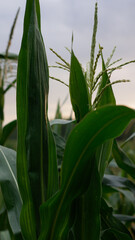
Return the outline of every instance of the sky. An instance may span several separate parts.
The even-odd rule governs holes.
[[[70,63],[70,55],[65,47],[71,48],[71,43],[72,31],[74,35],[74,42],[73,46],[75,54],[84,68],[89,61],[90,57],[90,51],[93,25],[95,0],[40,0],[41,10],[41,21],[42,33],[45,44],[47,55],[49,65],[55,65],[55,61],[58,60],[50,50],[52,48]],[[106,61],[115,45],[117,47],[112,61],[122,58],[121,63],[135,59],[135,29],[134,25],[135,19],[135,0],[98,0],[98,20],[97,43],[96,53],[97,53],[99,43],[103,48],[103,52],[104,58]],[[26,1],[18,0],[1,0],[0,9],[0,24],[1,28],[0,35],[0,53],[5,51],[11,26],[18,7],[20,7],[20,11],[11,45],[10,52],[17,53],[18,55],[19,52],[23,30],[23,21]],[[132,63],[121,70],[116,71],[112,76],[111,81],[123,79],[130,79],[131,83],[124,83],[118,84],[113,87],[117,103],[129,106],[135,108],[135,64]],[[62,103],[68,94],[68,88],[60,83],[50,79],[49,108],[49,114],[50,118],[54,117],[58,100]],[[16,118],[16,90],[13,89],[7,93],[5,100],[5,124]],[[50,68],[50,75],[59,78],[68,84],[69,78],[68,74],[63,71]],[[68,99],[61,109],[64,117],[68,117],[71,112],[70,96]],[[99,72],[101,67],[99,63]]]

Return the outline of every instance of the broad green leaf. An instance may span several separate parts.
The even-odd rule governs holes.
[[[51,135],[47,114],[48,103],[49,77],[48,68],[44,45],[40,31],[40,16],[39,1],[27,0],[24,23],[24,30],[21,48],[19,58],[17,81],[17,108],[18,130],[17,166],[18,180],[19,185],[23,201],[23,206],[21,214],[21,227],[25,239],[37,239],[40,229],[39,205],[47,198],[48,194],[53,194],[56,190],[56,186],[58,186],[58,178],[56,160],[56,153],[54,141]],[[52,177],[52,170],[54,173],[55,168],[55,172]],[[51,144],[48,149],[49,142]],[[48,193],[47,186],[50,192]]]
[[[90,235],[92,240],[93,239],[99,239],[100,231],[100,219],[99,215],[100,209],[100,201],[101,195],[100,184],[101,186],[100,180],[96,177],[97,178],[93,181],[95,184],[92,183],[89,187],[89,189],[81,198],[84,200],[80,200],[82,199],[76,201],[76,205],[78,205],[78,210],[76,214],[76,219],[75,226],[77,226],[75,229],[76,238],[79,239],[85,239]],[[98,166],[98,170],[95,171],[99,171],[100,177],[102,182],[102,179],[111,153],[113,140],[112,139],[107,141],[96,149],[96,155]],[[99,103],[101,102],[100,106],[99,107],[109,104],[115,105],[115,100],[111,86],[108,90],[110,92],[105,92],[105,95],[101,95],[101,97]],[[100,92],[106,85],[109,81],[109,79],[107,73],[103,74],[98,91]],[[105,71],[105,66],[104,61],[102,55],[102,71]],[[93,231],[93,229],[96,224],[96,227],[97,231]],[[98,173],[93,173],[95,174],[93,175],[98,176]],[[98,109],[98,104],[97,107]]]
[[[104,233],[102,237],[103,240],[109,240],[107,239],[116,240],[130,240],[132,239],[130,235],[130,234],[126,228],[118,219],[113,216],[112,208],[107,205],[104,199],[102,199],[101,204],[101,216],[102,230],[104,230]],[[113,232],[113,236],[112,234]]]
[[[117,164],[121,169],[125,170],[128,174],[134,178],[135,178],[135,166],[126,154],[118,145],[116,141],[116,139],[113,144],[113,149],[112,147],[113,155],[113,156]]]
[[[18,131],[18,135],[17,156],[17,168],[18,182],[21,194],[23,201],[23,207],[22,209],[20,221],[23,234],[26,240],[27,239],[31,239],[36,240],[36,233],[35,224],[36,226],[35,220],[33,204],[31,191],[30,186],[30,182],[29,182],[27,170],[28,166],[26,155],[25,137],[26,127],[27,112],[26,111],[26,94],[27,72],[27,68],[28,62],[27,64],[28,40],[28,33],[30,22],[31,12],[32,10],[33,0],[27,0],[25,13],[24,24],[23,36],[18,61],[17,82],[17,111]],[[38,21],[40,24],[40,17],[39,15]],[[35,3],[39,4],[38,0]],[[36,11],[39,12],[39,10]],[[38,6],[37,9],[39,8]]]
[[[11,122],[4,126],[2,133],[1,139],[0,140],[0,144],[3,145],[5,144],[3,143],[5,143],[7,139],[15,128],[17,127],[17,120],[15,120]]]
[[[62,238],[63,234],[67,229],[69,225],[69,221],[70,209],[72,204],[75,199],[83,194],[87,190],[90,183],[90,178],[93,172],[93,154],[96,148],[105,141],[120,135],[131,119],[135,117],[135,111],[126,107],[120,106],[106,106],[108,107],[101,108],[88,114],[73,130],[68,139],[65,150],[63,163],[62,168],[62,182],[60,191],[41,206],[40,211],[42,222],[42,227],[41,234],[38,240],[50,240]]]
[[[24,22],[23,38],[22,39],[21,47],[18,60],[17,82],[17,112],[18,132],[18,136],[17,157],[17,168],[18,182],[21,193],[23,200],[23,206],[21,214],[21,219],[20,219],[22,227],[22,231],[25,238],[26,239],[31,239],[36,240],[35,219],[33,205],[31,192],[30,187],[30,185],[27,172],[28,165],[26,157],[25,139],[26,125],[27,114],[26,109],[26,90],[27,68],[27,62],[28,40],[28,33],[30,22],[31,13],[33,2],[33,0],[27,0],[26,4],[26,8]],[[40,27],[40,18],[39,1],[37,0],[36,3],[36,8],[38,15],[38,21]]]
[[[83,194],[80,198],[75,200],[76,202],[76,215],[75,222],[73,228],[75,236],[77,240],[88,239],[88,235],[89,236],[91,240],[99,240],[100,232],[100,203],[101,193],[100,178],[96,164],[96,159],[94,159],[92,173],[90,177],[90,183],[88,189],[85,194]],[[96,231],[92,230],[96,228]]]
[[[97,156],[99,163],[99,172],[102,180],[105,170],[105,169],[108,163],[112,148],[113,140],[109,140],[97,149]],[[102,106],[105,106],[109,104],[112,105],[116,105],[116,103],[113,91],[111,86],[107,87],[101,96],[98,103],[96,107],[98,108]],[[103,73],[98,90],[97,95],[97,96],[101,93],[103,88],[110,82],[107,72],[106,71],[105,72],[106,68],[104,61],[103,56],[101,53],[102,61],[102,69]]]
[[[22,206],[22,202],[21,198],[17,181],[16,172],[16,152],[10,149],[0,146],[0,182],[3,196],[6,207],[8,214],[9,223],[10,223],[12,230],[14,234],[19,234],[21,233],[20,222],[20,214]]]
[[[71,58],[71,64],[70,73],[69,88],[71,101],[73,109],[75,113],[75,116],[78,123],[89,111],[89,102],[88,87],[80,64],[74,54],[73,50],[72,49]]]

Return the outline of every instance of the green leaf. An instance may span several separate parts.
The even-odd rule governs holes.
[[[113,91],[111,86],[107,87],[104,91],[101,96],[100,96],[100,92],[101,93],[103,88],[108,84],[110,83],[110,80],[107,73],[106,68],[103,57],[103,56],[101,53],[102,59],[102,69],[103,73],[98,89],[97,94],[97,98],[99,95],[100,97],[97,105],[97,107],[99,107],[104,106],[109,104],[109,105],[111,104],[116,105],[116,102]]]
[[[131,176],[135,179],[135,166],[126,154],[118,145],[116,141],[115,139],[112,150],[113,152],[113,156],[117,164],[120,168],[124,170]]]
[[[110,175],[106,175],[105,173],[103,180],[103,185],[111,187],[120,188],[128,189],[129,190],[135,195],[135,184],[133,182],[126,178],[118,176]]]
[[[112,139],[107,141],[106,142],[97,148],[96,152],[96,156],[98,163],[98,167],[100,175],[101,180],[101,182],[104,175],[105,170],[108,164],[108,163],[112,149],[113,140]]]
[[[21,198],[17,181],[16,172],[16,152],[10,149],[0,146],[0,182],[3,196],[6,207],[8,213],[8,217],[10,225],[14,234],[20,234],[21,231],[20,226],[20,214],[22,206],[22,202]]]
[[[112,149],[113,140],[110,140],[108,141],[98,148],[96,152],[99,163],[99,171],[101,179],[102,180],[105,170],[106,167],[108,163]],[[116,105],[116,103],[113,91],[111,86],[104,91],[100,98],[98,103],[96,107],[98,108],[102,106],[105,106],[109,104],[114,105]],[[106,68],[104,61],[103,56],[101,53],[102,61],[102,71],[104,72],[101,79],[97,94],[97,96],[101,94],[100,93],[105,86],[110,82],[107,72],[106,71],[105,72]]]
[[[53,133],[54,139],[56,144],[57,154],[57,158],[58,166],[62,166],[61,165],[63,159],[65,147],[65,139],[54,132]]]
[[[75,236],[77,240],[88,239],[88,235],[89,236],[91,240],[99,240],[100,232],[100,205],[101,193],[100,178],[96,164],[96,159],[94,159],[93,163],[92,172],[90,178],[90,183],[87,191],[80,198],[75,200],[76,202],[76,215],[75,222],[73,228]],[[93,229],[97,229],[94,232]]]
[[[75,113],[75,116],[78,123],[89,111],[89,102],[88,87],[80,64],[74,54],[73,50],[72,49],[71,58],[71,64],[70,73],[69,88],[71,101],[73,109]]]
[[[132,239],[130,235],[130,234],[126,228],[119,220],[114,217],[112,212],[112,208],[107,205],[104,199],[102,199],[101,204],[101,214],[102,230],[104,230],[104,232],[102,236],[102,239],[105,240],[111,239],[112,240],[130,240]],[[112,234],[113,232],[113,236]]]
[[[40,225],[39,206],[51,195],[58,189],[58,178],[56,158],[56,152],[55,145],[47,115],[48,103],[49,79],[48,67],[45,50],[42,37],[40,31],[40,17],[39,0],[35,1],[27,1],[24,23],[24,30],[21,48],[19,56],[19,60],[17,82],[17,108],[18,130],[17,166],[18,180],[19,185],[23,201],[23,206],[20,219],[22,231],[25,239],[37,239],[40,229]]]
[[[17,120],[15,120],[11,122],[4,126],[2,133],[2,136],[0,140],[0,144],[3,145],[5,144],[3,143],[5,143],[7,139],[15,128],[16,128],[17,124]]]
[[[93,172],[93,154],[96,148],[105,141],[109,139],[120,135],[131,119],[135,117],[135,111],[126,107],[120,106],[110,106],[101,108],[88,114],[73,130],[68,139],[65,150],[63,163],[62,168],[62,182],[60,191],[41,206],[40,211],[42,222],[42,227],[41,234],[39,240],[43,239],[48,240],[59,239],[67,229],[69,225],[69,221],[70,209],[72,204],[75,199],[83,194],[87,190],[90,183],[90,178]]]
[[[118,231],[114,229],[109,229],[105,231],[104,232],[104,233],[101,239],[104,240],[109,240],[107,239],[114,240],[132,240],[132,238],[126,234],[122,232]]]
[[[68,136],[74,127],[76,123],[76,121],[74,120],[69,120],[59,119],[55,119],[51,121],[50,120],[50,124],[52,128],[53,132],[54,132],[59,135],[61,136],[65,139],[67,139]]]
[[[69,120],[59,119],[55,119],[50,121],[50,126],[59,125],[65,125],[75,123],[75,121],[73,120]]]
[[[7,229],[8,227],[8,221],[7,212],[5,209],[0,215],[0,231],[3,231]]]
[[[20,219],[21,226],[23,234],[26,240],[27,239],[31,239],[36,240],[36,233],[35,224],[36,226],[35,220],[33,204],[31,191],[30,186],[30,184],[27,171],[28,167],[28,165],[26,155],[25,137],[26,129],[27,112],[26,111],[26,97],[27,91],[26,93],[27,75],[28,61],[27,57],[28,51],[28,34],[30,22],[31,12],[32,10],[33,0],[27,0],[26,5],[25,15],[24,22],[24,28],[22,42],[18,60],[17,83],[17,114],[18,130],[18,134],[17,157],[17,166],[18,182],[21,194],[23,201],[23,206]],[[37,0],[36,3],[37,7],[36,9],[39,14],[39,8],[39,1]],[[38,15],[38,21],[40,27],[40,15]]]
[[[135,132],[133,133],[122,143],[121,148],[122,148],[130,141],[135,137]]]
[[[48,168],[45,174],[48,176],[47,183],[47,195],[46,199],[48,199],[56,193],[59,187],[58,176],[58,172],[57,159],[56,146],[53,133],[52,134],[51,128],[48,121]]]

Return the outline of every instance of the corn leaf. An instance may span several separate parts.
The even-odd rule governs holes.
[[[35,240],[36,239],[35,222],[34,210],[33,206],[31,190],[30,189],[30,185],[27,172],[28,165],[26,155],[25,139],[26,125],[27,114],[26,111],[26,92],[27,66],[27,62],[28,40],[28,33],[30,22],[31,13],[33,2],[33,0],[27,0],[24,21],[23,37],[22,40],[21,47],[18,60],[17,83],[17,111],[18,131],[18,135],[17,158],[17,166],[18,182],[21,193],[21,194],[23,201],[23,206],[20,219],[22,227],[22,231],[25,238],[26,239],[31,239]],[[39,4],[38,0],[36,2],[36,9],[38,17],[38,24],[40,28],[40,15]]]
[[[69,231],[70,210],[72,204],[75,199],[83,194],[88,188],[93,171],[93,154],[97,146],[101,144],[108,139],[113,138],[121,134],[121,133],[127,125],[130,120],[135,117],[135,112],[127,107],[119,106],[110,106],[101,108],[88,114],[73,130],[68,139],[65,150],[62,168],[62,182],[60,191],[41,206],[40,212],[42,221],[42,225],[41,234],[38,240],[50,240],[62,238],[65,231]],[[95,188],[94,184],[92,187]]]
[[[17,120],[13,120],[13,121],[9,123],[3,127],[2,135],[0,140],[0,144],[3,145],[5,144],[3,143],[5,143],[7,139],[13,131],[17,126]]]
[[[96,159],[94,159],[93,166],[92,173],[89,180],[90,182],[88,189],[83,196],[76,200],[76,217],[75,222],[73,228],[75,236],[75,239],[80,240],[85,239],[87,240],[89,235],[91,240],[99,240],[100,232],[100,204],[101,194],[100,177],[98,172],[98,168],[96,164]],[[92,230],[96,228],[96,232]]]
[[[113,141],[111,140],[109,140],[97,149],[97,158],[100,159],[99,164],[99,172],[102,180],[104,173],[104,172],[108,162],[112,148]],[[110,104],[112,105],[116,105],[116,103],[113,91],[111,86],[105,90],[101,96],[97,105],[97,108]],[[106,69],[105,62],[104,64],[103,54],[101,54],[102,58],[102,69],[103,73],[100,84],[98,89],[97,96],[98,96],[104,87],[110,82],[107,72],[105,71]]]
[[[114,229],[109,229],[105,230],[103,235],[101,239],[104,240],[109,240],[107,239],[112,240],[132,240],[132,239],[129,235],[122,232],[118,231]]]
[[[20,216],[20,214],[22,206],[22,200],[20,194],[18,185],[17,181],[16,170],[16,152],[10,149],[0,146],[0,182],[3,196],[6,207],[8,213],[8,217],[10,225],[14,234],[19,234],[21,240]]]
[[[103,185],[108,187],[112,187],[126,189],[130,190],[135,196],[135,184],[131,181],[126,178],[118,176],[110,175],[105,174],[103,180]]]
[[[94,189],[89,186],[88,191],[83,195],[82,200],[77,199],[76,204],[77,206],[78,204],[78,210],[76,214],[76,219],[74,231],[76,236],[76,239],[85,239],[90,235],[92,239],[99,239],[100,231],[100,222],[99,215],[100,209],[101,187],[101,183],[109,158],[111,153],[113,140],[112,139],[107,141],[96,149],[96,157],[98,164],[98,169],[101,180],[101,181],[99,180],[98,176],[98,172],[97,175],[95,172],[94,176],[97,176],[94,180],[95,184],[97,183],[97,184]],[[97,105],[97,108],[109,104],[115,105],[115,98],[113,94],[112,88],[110,87],[107,92],[103,93],[106,95],[101,95],[100,100],[99,99],[100,106]],[[98,91],[100,92],[102,88],[106,87],[105,86],[109,81],[108,75],[106,72],[102,77]],[[102,71],[105,72],[105,66],[103,56],[102,57]],[[93,231],[94,225],[97,224],[96,227],[97,231]],[[90,205],[90,201],[93,203]],[[91,209],[91,205],[94,207],[92,208]]]
[[[71,58],[71,62],[70,75],[69,88],[71,101],[73,109],[75,113],[75,116],[78,123],[89,111],[89,100],[88,89],[85,77],[84,76],[81,66],[74,54],[73,50],[72,49]]]
[[[24,30],[21,48],[19,56],[19,60],[17,82],[17,105],[18,127],[18,138],[17,161],[18,180],[23,202],[23,206],[21,214],[21,227],[25,239],[37,239],[40,229],[39,205],[52,194],[57,190],[58,184],[58,177],[56,159],[56,152],[54,140],[51,131],[47,115],[49,83],[49,77],[48,68],[44,45],[40,31],[40,16],[39,1],[27,1],[24,23]]]
[[[102,199],[101,204],[101,214],[102,230],[104,230],[103,234],[101,239],[106,240],[110,239],[113,240],[130,240],[132,239],[130,234],[126,228],[118,219],[113,216],[112,212],[112,208],[108,206],[104,199]]]
[[[135,179],[135,166],[128,156],[126,154],[118,145],[116,141],[116,139],[113,144],[112,153],[113,151],[113,156],[116,162],[120,168],[126,171],[129,175]]]
[[[110,81],[107,73],[106,68],[103,57],[103,56],[101,53],[102,59],[102,68],[103,74],[98,88],[97,95],[97,99],[99,95],[100,97],[99,101],[98,102],[97,107],[99,107],[110,104],[116,105],[116,101],[113,93],[112,87],[110,86],[105,89],[101,96],[100,95],[100,92],[101,94],[103,88],[108,84],[110,83]]]
[[[50,123],[51,126],[58,125],[65,125],[75,123],[75,121],[74,120],[70,120],[58,119],[53,119],[55,120],[51,120]]]

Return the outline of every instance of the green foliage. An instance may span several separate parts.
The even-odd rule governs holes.
[[[81,67],[77,59],[74,54],[73,50],[72,49],[71,58],[70,77],[69,84],[69,88],[71,101],[77,122],[79,122],[89,111],[89,102],[88,87]]]
[[[97,2],[95,6],[95,17],[90,58],[90,66],[86,73],[82,68],[72,49],[70,53],[71,55],[70,64],[54,51],[52,50],[61,60],[62,64],[58,62],[59,67],[70,71],[69,84],[69,90],[72,107],[75,114],[75,121],[71,120],[56,119],[49,122],[48,115],[49,73],[46,54],[40,27],[40,8],[38,0],[27,0],[24,22],[24,29],[21,47],[18,60],[17,85],[17,123],[18,131],[17,154],[17,161],[16,158],[16,152],[0,146],[0,180],[2,193],[5,204],[4,209],[0,216],[8,226],[8,220],[11,228],[13,239],[36,240],[81,240],[85,239],[98,240],[102,239],[131,240],[131,235],[122,221],[132,221],[134,218],[123,211],[118,211],[115,217],[113,208],[109,206],[114,193],[120,194],[124,200],[128,199],[134,212],[135,212],[133,200],[135,192],[135,185],[132,179],[128,179],[124,176],[106,175],[105,172],[110,169],[106,167],[113,163],[112,155],[120,168],[134,178],[134,165],[116,142],[116,137],[120,136],[130,121],[135,118],[135,110],[122,106],[116,106],[115,98],[110,80],[111,73],[118,68],[109,68],[114,49],[106,64],[103,57],[102,49],[100,46],[96,60],[94,59],[96,42],[97,20]],[[0,144],[4,144],[5,140],[11,131],[16,125],[16,120],[8,125],[3,130],[3,136]],[[96,68],[100,56],[102,63],[102,70],[100,74],[95,77]],[[56,117],[61,118],[60,104],[58,104]],[[97,87],[97,94],[94,101],[92,102],[93,93]],[[17,175],[16,172],[16,163],[17,165]]]
[[[19,220],[22,203],[20,199],[20,195],[16,178],[16,156],[15,158],[16,153],[14,153],[10,150],[6,149],[1,146],[0,151],[0,180],[0,187],[2,191],[2,194],[0,194],[0,227],[1,225],[0,232],[0,239],[13,239],[18,238],[22,239],[21,237],[21,233]],[[5,97],[6,93],[11,89],[9,88],[15,87],[16,79],[16,74],[17,60],[18,56],[9,52],[15,27],[20,9],[18,9],[13,22],[10,32],[8,41],[5,52],[0,54],[0,145],[6,145],[8,139],[13,130],[16,128],[17,121],[15,120],[9,123],[3,127],[4,115],[4,107]],[[9,158],[10,155],[10,160]]]

